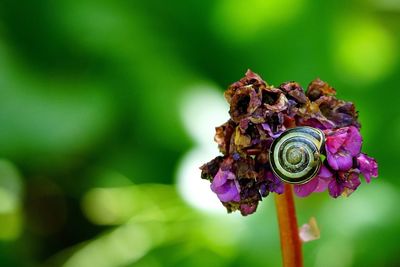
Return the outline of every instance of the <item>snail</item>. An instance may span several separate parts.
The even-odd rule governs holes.
[[[321,159],[320,154],[325,142],[325,135],[321,130],[310,127],[303,126],[301,127],[292,128],[284,132],[272,142],[269,154],[271,168],[275,175],[285,182],[296,184],[301,184],[305,183],[317,175],[321,166]]]

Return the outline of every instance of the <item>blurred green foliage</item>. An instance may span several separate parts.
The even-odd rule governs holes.
[[[0,7],[0,266],[279,266],[280,258],[275,212],[270,197],[263,202],[256,214],[246,218],[235,215],[219,215],[195,209],[177,190],[176,172],[189,160],[180,161],[189,150],[203,145],[184,122],[186,94],[194,88],[218,88],[221,98],[223,89],[243,76],[248,67],[276,86],[287,80],[296,80],[306,87],[309,81],[319,76],[337,89],[339,98],[353,101],[360,112],[364,142],[363,150],[378,159],[380,176],[369,185],[364,184],[348,199],[334,200],[323,194],[297,200],[299,223],[307,222],[310,216],[316,216],[322,232],[322,239],[304,245],[305,266],[400,266],[397,241],[400,231],[400,183],[397,166],[400,147],[400,113],[398,108],[399,90],[400,4],[398,0],[338,1],[283,0],[277,1],[250,0],[188,1],[46,1],[2,0]],[[209,103],[197,103],[201,108],[193,116],[194,124],[203,120]],[[209,142],[218,152],[211,137]],[[195,180],[201,177],[186,177]]]

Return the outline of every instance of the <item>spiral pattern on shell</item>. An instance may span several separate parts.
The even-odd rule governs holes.
[[[298,127],[287,130],[283,133],[272,143],[270,151],[270,164],[273,171],[280,179],[287,183],[300,184],[305,183],[317,175],[321,165],[320,151],[324,144],[325,140],[325,135],[321,130],[310,127]]]

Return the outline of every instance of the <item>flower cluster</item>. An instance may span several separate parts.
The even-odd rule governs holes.
[[[202,178],[211,181],[211,190],[216,193],[219,199],[229,212],[240,210],[243,216],[253,213],[256,209],[259,201],[271,192],[282,194],[284,189],[283,182],[272,173],[269,163],[269,149],[274,139],[287,129],[299,126],[310,126],[324,130],[326,140],[324,152],[326,156],[318,175],[305,184],[294,186],[295,193],[301,197],[307,196],[313,192],[321,192],[328,189],[330,195],[335,198],[341,195],[350,195],[360,184],[360,172],[369,183],[372,177],[377,177],[377,164],[374,159],[361,152],[362,139],[359,131],[360,125],[357,119],[358,115],[353,104],[336,98],[336,91],[326,83],[318,79],[312,81],[305,92],[297,82],[286,82],[277,87],[269,86],[256,74],[249,70],[244,78],[233,84],[226,90],[224,95],[230,106],[230,119],[222,125],[216,128],[215,140],[222,155],[201,166]]]

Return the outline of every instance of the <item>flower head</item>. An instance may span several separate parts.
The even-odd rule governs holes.
[[[329,194],[335,198],[341,195],[349,195],[359,187],[360,183],[359,175],[362,174],[368,182],[377,175],[377,163],[373,158],[361,153],[362,139],[359,131],[360,127],[358,116],[353,103],[337,99],[335,89],[319,79],[312,81],[305,92],[297,82],[286,82],[277,87],[268,85],[260,76],[248,70],[245,77],[229,86],[224,95],[230,106],[230,118],[227,122],[216,128],[215,140],[222,155],[201,166],[202,178],[210,181],[212,190],[229,212],[239,210],[244,216],[256,211],[259,202],[271,192],[281,194],[284,190],[284,182],[272,172],[269,162],[269,152],[272,142],[288,129],[300,126],[309,126],[323,130],[326,138],[325,146],[322,152],[326,156],[317,175],[306,183],[294,186],[295,193],[301,197],[305,197],[314,192],[322,192],[328,190]]]

